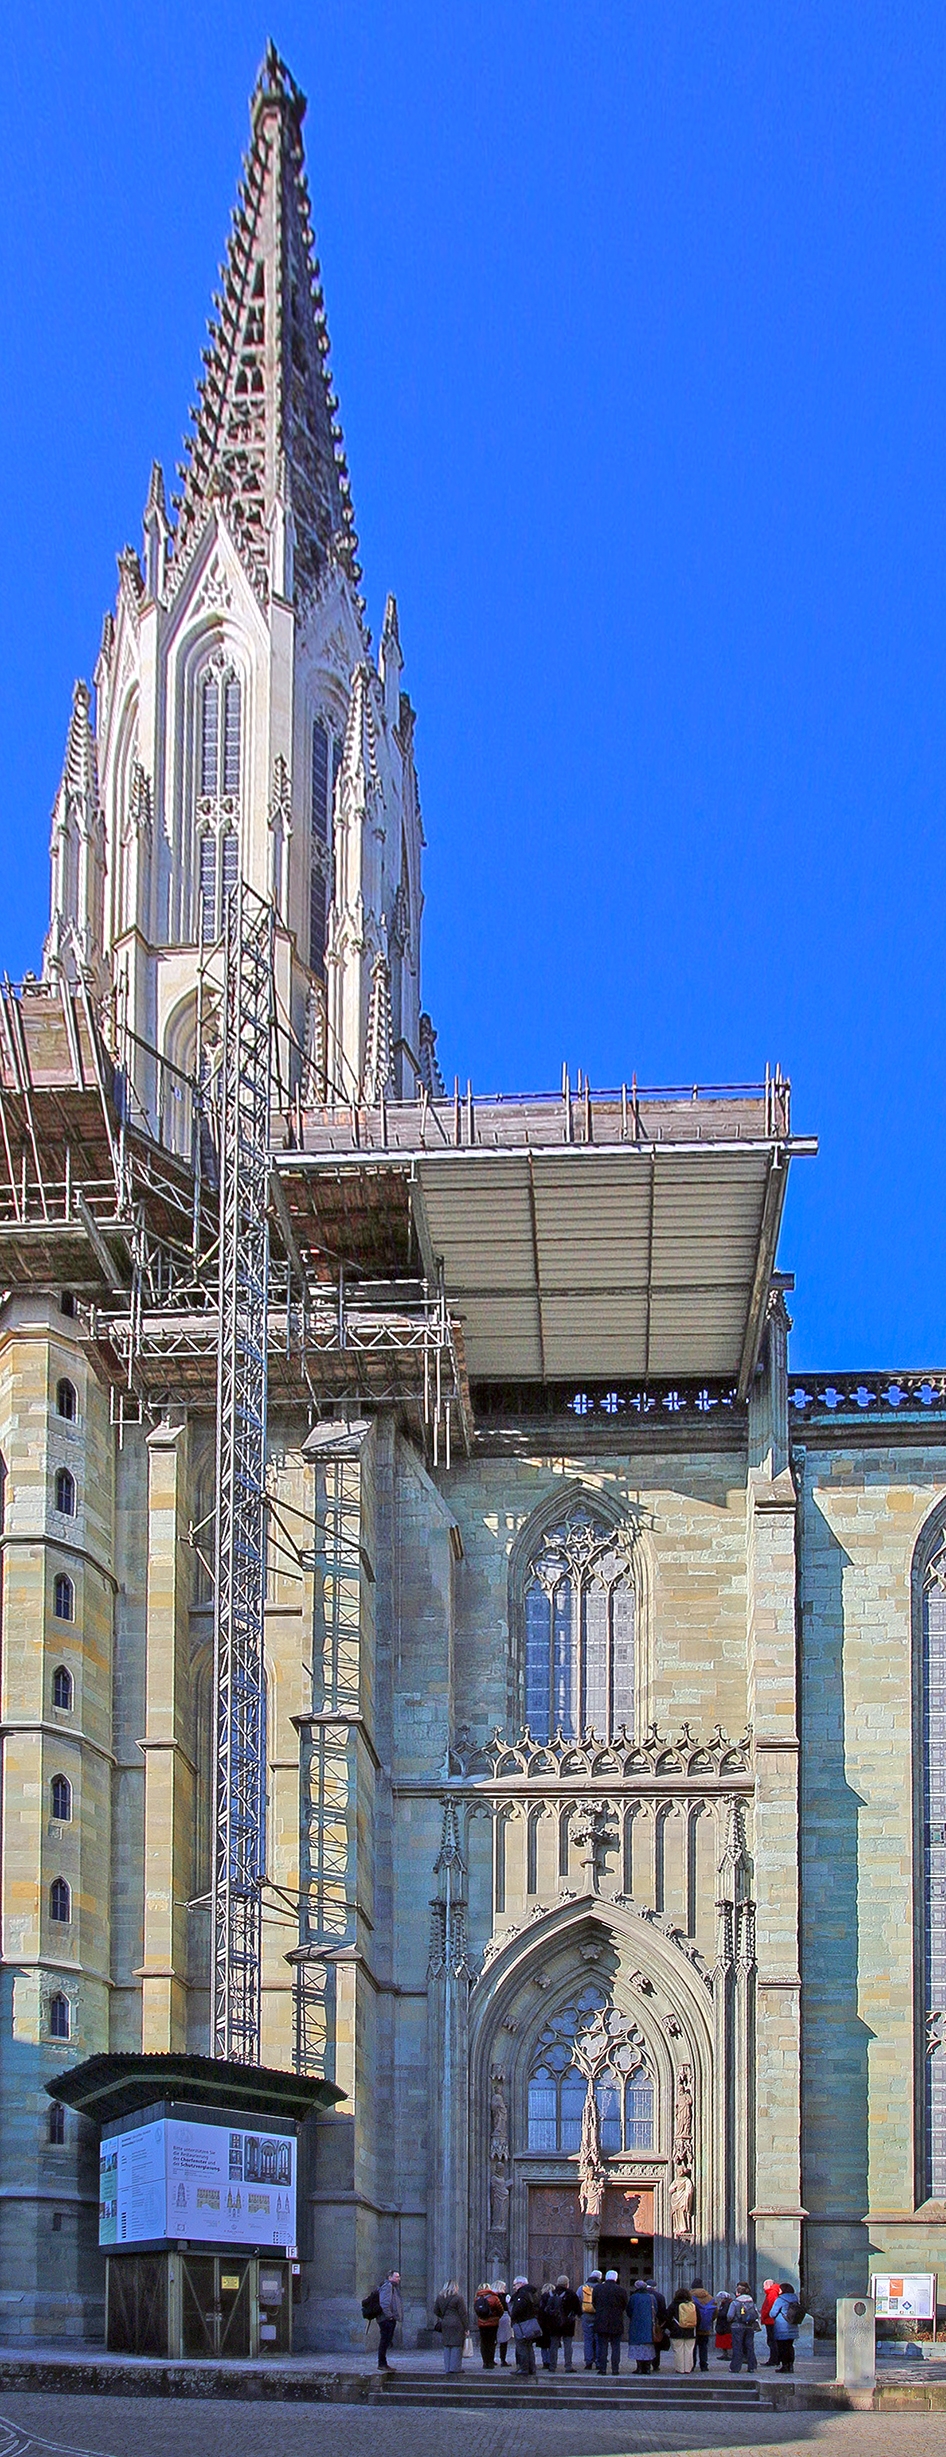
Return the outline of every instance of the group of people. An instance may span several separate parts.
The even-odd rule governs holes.
[[[564,2273],[537,2291],[523,2275],[514,2279],[509,2292],[504,2280],[479,2285],[472,2303],[484,2368],[507,2364],[510,2343],[519,2374],[535,2376],[537,2351],[544,2370],[556,2371],[561,2348],[566,2372],[572,2372],[575,2336],[580,2321],[585,2371],[618,2373],[626,2327],[629,2355],[638,2374],[659,2372],[662,2352],[669,2351],[677,2372],[708,2371],[710,2341],[732,2372],[757,2370],[755,2336],[760,2326],[766,2331],[768,2366],[792,2371],[796,2338],[804,2312],[792,2283],[766,2279],[759,2307],[746,2280],[715,2295],[698,2279],[678,2289],[668,2303],[650,2278],[636,2280],[627,2294],[612,2268],[603,2274],[595,2269],[577,2290]],[[471,2319],[458,2280],[446,2280],[434,2305],[434,2330],[441,2342],[445,2372],[460,2372]],[[362,2308],[379,2323],[378,2367],[388,2369],[388,2351],[402,2313],[399,2272],[392,2270]]]

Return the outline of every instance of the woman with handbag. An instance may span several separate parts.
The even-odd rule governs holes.
[[[441,2335],[445,2373],[459,2372],[462,2368],[464,2345],[468,2327],[468,2313],[458,2282],[454,2279],[445,2282],[436,2300],[434,2327]]]
[[[542,2327],[537,2315],[537,2298],[526,2277],[514,2278],[510,2306],[510,2312],[517,2370],[523,2375],[535,2377],[535,2347],[542,2337]]]

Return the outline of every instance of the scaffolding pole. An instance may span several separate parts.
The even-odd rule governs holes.
[[[217,1747],[213,1871],[213,2054],[246,2065],[260,2062],[261,1881],[264,1873],[265,1758],[264,1629],[265,1575],[265,1498],[269,1244],[267,1217],[273,1000],[273,910],[240,881],[227,896],[224,951],[223,1044],[220,1084],[219,1338],[217,1384],[217,1495],[214,1684]]]

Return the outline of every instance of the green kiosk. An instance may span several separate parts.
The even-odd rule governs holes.
[[[99,2129],[99,2245],[106,2259],[106,2344],[109,2351],[172,2357],[250,2357],[291,2351],[294,2278],[299,2276],[298,2228],[300,2129],[345,2094],[320,2079],[192,2055],[103,2052],[47,2084],[49,2096],[93,2121]]]

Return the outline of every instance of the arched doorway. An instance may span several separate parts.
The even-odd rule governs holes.
[[[593,2267],[615,2266],[626,2285],[634,2275],[653,2275],[666,2293],[720,2241],[712,1979],[660,1928],[627,1909],[590,1897],[550,1912],[494,1955],[470,1994],[470,2274],[554,2276],[563,2270],[576,2279]]]

